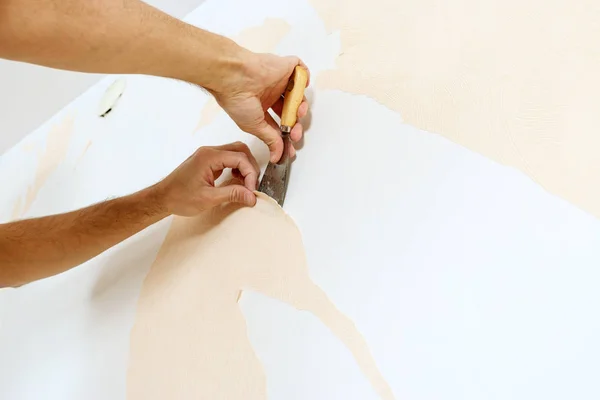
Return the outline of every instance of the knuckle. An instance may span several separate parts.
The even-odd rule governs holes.
[[[204,152],[205,157],[215,159],[213,158],[218,158],[221,153],[222,155],[222,150],[216,148],[211,147],[207,148],[206,149],[205,154]]]
[[[243,153],[239,153],[239,158],[240,164],[242,167],[246,167],[250,165],[250,160],[247,154]]]
[[[248,146],[244,143],[240,141],[239,141],[235,143],[235,144],[238,149],[243,152],[248,152],[250,151]]]
[[[241,188],[236,186],[230,191],[229,198],[229,202],[238,202],[243,197],[243,193]]]
[[[277,145],[278,141],[278,139],[277,137],[273,135],[270,135],[264,138],[265,145],[266,144],[270,147]]]
[[[194,155],[197,157],[202,157],[207,155],[210,154],[210,153],[212,149],[209,147],[203,146],[205,147],[200,147],[195,151]]]

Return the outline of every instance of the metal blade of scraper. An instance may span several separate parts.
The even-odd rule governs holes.
[[[308,73],[306,69],[300,66],[296,66],[284,94],[284,101],[281,118],[281,128],[284,147],[281,159],[276,163],[269,162],[259,186],[258,190],[266,194],[276,200],[280,206],[283,206],[287,190],[291,164],[290,155],[290,148],[292,145],[290,137],[290,133],[297,120],[297,113],[304,96],[304,92],[308,79]]]
[[[291,145],[291,140],[288,133],[283,133],[284,148],[284,152],[281,159],[278,163],[273,163],[269,162],[259,186],[258,190],[273,198],[282,207],[284,202],[288,184],[291,161],[289,155],[289,148]]]

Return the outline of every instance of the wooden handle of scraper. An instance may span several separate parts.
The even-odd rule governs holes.
[[[308,72],[303,66],[296,66],[284,94],[284,100],[281,118],[281,127],[283,132],[289,132],[296,122],[298,109],[303,100],[305,90],[308,79]]]

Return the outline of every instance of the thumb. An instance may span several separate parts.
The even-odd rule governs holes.
[[[272,124],[268,121],[273,118],[267,113],[262,121],[254,130],[248,133],[253,134],[259,138],[269,147],[270,153],[270,162],[278,162],[281,158],[283,151],[283,141],[282,141],[280,129],[275,127],[277,125],[273,120]]]
[[[225,203],[237,203],[252,207],[256,204],[256,195],[251,191],[242,185],[236,184],[237,185],[232,185],[217,187],[212,189],[211,199],[213,207]]]

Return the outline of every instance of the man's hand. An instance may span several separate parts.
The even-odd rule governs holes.
[[[260,170],[257,162],[246,145],[240,142],[222,146],[210,147],[201,147],[166,178],[154,187],[161,202],[170,214],[185,216],[193,216],[205,210],[226,202],[240,203],[249,206],[254,206],[257,198],[253,192],[256,188]],[[226,168],[232,168],[233,176],[243,181],[243,185],[237,184],[215,187],[215,182]]]
[[[270,107],[279,115],[282,105],[281,97],[296,65],[305,65],[296,57],[279,57],[274,55],[253,53],[239,46],[230,39],[205,31],[176,19],[138,0],[105,0],[100,2],[83,0],[2,0],[0,4],[0,57],[58,68],[85,72],[153,75],[173,78],[191,82],[209,90],[241,129],[262,139],[270,148],[272,162],[280,159],[283,147],[278,126],[267,112]],[[302,126],[298,123],[291,132],[292,141],[299,141],[302,135]],[[307,114],[308,106],[305,101],[298,110],[299,118]]]
[[[283,102],[282,95],[297,64],[307,68],[300,59],[292,56],[282,57],[270,54],[260,54],[243,51],[243,63],[238,73],[232,74],[224,80],[220,88],[213,92],[217,101],[241,129],[262,139],[269,147],[271,154],[271,161],[276,162],[281,158],[283,149],[283,142],[281,138],[280,128],[268,112],[269,107],[281,117]],[[298,122],[293,128],[290,135],[293,142],[299,141],[303,133],[303,126]],[[308,111],[308,104],[305,98],[298,110],[298,118],[304,117]],[[295,149],[290,146],[291,156],[295,155]]]
[[[225,146],[200,148],[165,179],[150,187],[130,195],[96,204],[76,211],[4,224],[0,224],[0,288],[7,286],[18,286],[63,272],[92,258],[125,239],[171,214],[191,216],[223,203],[232,202],[252,206],[257,202],[253,191],[256,187],[259,170],[258,165],[247,147],[241,143],[234,143]],[[232,168],[235,181],[244,182],[215,188],[214,183],[225,168]]]

